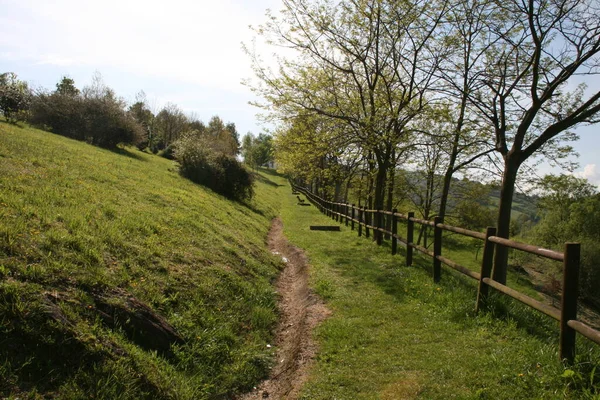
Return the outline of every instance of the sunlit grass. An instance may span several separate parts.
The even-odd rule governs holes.
[[[113,152],[45,132],[0,122],[0,372],[0,396],[56,396],[62,398],[181,398],[198,399],[224,395],[250,388],[268,372],[271,352],[266,347],[276,320],[276,299],[272,284],[281,263],[267,251],[264,241],[271,221],[280,207],[279,187],[284,181],[276,175],[264,174],[257,180],[256,198],[248,204],[233,202],[179,176],[174,162],[129,148]],[[167,320],[186,341],[169,358],[143,349],[119,330],[110,329],[97,317],[94,296],[117,288],[144,303]]]
[[[308,230],[310,225],[338,224],[320,213],[313,207],[296,207],[294,195],[288,194],[283,213],[286,234],[293,243],[307,250],[312,268],[312,285],[333,311],[333,315],[318,328],[316,336],[321,347],[316,366],[303,392],[304,399],[392,399],[405,398],[446,399],[450,398],[471,399],[593,398],[596,389],[590,385],[590,367],[599,363],[600,353],[590,342],[580,341],[578,370],[582,379],[578,382],[563,376],[565,368],[558,358],[558,328],[555,322],[540,314],[499,296],[494,296],[489,309],[478,315],[474,313],[476,289],[475,282],[444,268],[441,282],[435,285],[431,276],[431,258],[416,257],[414,267],[406,267],[403,248],[398,256],[391,256],[388,243],[381,247],[345,227],[339,232],[321,232]],[[458,248],[453,252],[446,252],[446,256],[458,257]]]

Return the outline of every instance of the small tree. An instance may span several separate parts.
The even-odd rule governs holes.
[[[75,85],[74,79],[64,76],[59,83],[56,84],[56,89],[55,93],[66,96],[74,97],[79,95],[80,93],[79,89]]]
[[[15,122],[25,119],[25,112],[29,109],[31,102],[31,93],[27,84],[27,83],[18,79],[16,74],[10,72],[0,74],[0,107],[6,119],[10,122]]]
[[[244,136],[242,146],[242,155],[246,164],[254,168],[267,164],[273,161],[273,140],[270,135],[263,133],[259,134],[258,137],[254,137],[251,133]]]

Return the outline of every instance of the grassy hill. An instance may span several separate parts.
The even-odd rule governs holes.
[[[276,317],[276,299],[271,284],[281,265],[267,250],[264,242],[272,218],[279,210],[281,178],[264,173],[258,177],[255,199],[249,204],[235,203],[178,176],[174,162],[128,148],[113,152],[38,130],[13,126],[0,121],[0,378],[0,397],[41,398],[218,398],[249,388],[268,371],[269,357],[267,345]]]

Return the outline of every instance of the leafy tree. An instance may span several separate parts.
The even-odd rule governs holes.
[[[230,135],[232,137],[233,141],[235,144],[235,155],[239,154],[240,150],[241,143],[240,142],[239,134],[234,123],[230,122],[226,124],[225,129]]]
[[[440,57],[434,52],[444,46],[434,42],[434,32],[448,8],[444,2],[438,4],[386,1],[373,2],[364,0],[335,2],[323,0],[310,3],[302,0],[288,0],[280,18],[268,14],[269,22],[258,29],[270,42],[296,50],[298,55],[292,60],[281,59],[277,75],[260,64],[260,58],[254,54],[254,70],[262,85],[253,87],[267,102],[261,106],[269,109],[274,117],[285,120],[307,113],[316,114],[346,126],[338,131],[367,154],[376,167],[374,181],[374,206],[383,210],[389,171],[394,169],[396,145],[405,140],[413,120],[428,103],[428,95]],[[378,242],[382,237],[376,231]]]
[[[248,133],[243,137],[242,144],[241,153],[245,163],[255,169],[260,166],[268,163],[273,160],[272,147],[272,136],[261,133],[258,137],[254,137],[252,133]]]
[[[173,103],[167,103],[166,105],[156,116],[155,124],[157,133],[157,140],[153,143],[156,147],[152,150],[157,150],[164,149],[176,141],[188,129],[188,119],[180,108]]]
[[[271,136],[264,133],[260,133],[252,142],[252,146],[251,150],[252,154],[252,159],[256,167],[257,166],[262,166],[267,164],[273,161],[273,140]]]
[[[558,176],[548,175],[538,183],[538,187],[541,191],[541,197],[538,204],[541,215],[541,219],[529,234],[535,242],[562,252],[565,241],[578,241],[582,243],[581,252],[581,272],[580,285],[582,297],[594,302],[600,307],[600,294],[597,289],[600,283],[600,196],[595,188],[585,180],[568,175],[562,175]]]
[[[56,93],[60,95],[75,97],[79,95],[80,93],[79,89],[75,85],[74,79],[64,76],[61,81],[56,84]]]
[[[469,100],[489,127],[489,131],[502,165],[502,182],[497,225],[497,236],[508,237],[510,231],[511,211],[517,176],[522,165],[536,156],[543,156],[548,160],[560,163],[571,149],[565,142],[577,138],[570,130],[578,125],[598,122],[597,114],[600,110],[600,91],[587,93],[584,84],[569,92],[569,85],[574,83],[572,78],[583,75],[592,75],[600,73],[600,65],[597,58],[600,53],[600,15],[597,2],[593,0],[560,0],[556,1],[536,0],[507,0],[493,5],[502,12],[502,18],[494,18],[487,21],[488,38],[494,38],[495,43],[486,49],[482,72],[476,76],[477,82],[469,92]],[[502,283],[506,282],[508,250],[505,246],[498,246],[495,254],[493,278]]]
[[[32,107],[30,121],[34,124],[47,128],[56,133],[99,146],[109,148],[115,148],[119,143],[136,144],[143,135],[143,129],[130,114],[125,111],[125,102],[116,96],[113,90],[104,84],[100,75],[95,73],[92,84],[83,88],[81,93],[75,90],[72,80],[63,78],[57,85],[57,90],[51,93],[41,92],[36,95]]]
[[[213,116],[209,122],[204,133],[214,150],[233,157],[239,153],[239,136],[235,127],[235,124],[231,123],[225,124],[221,118],[217,116]]]
[[[10,122],[15,122],[25,119],[25,113],[30,107],[32,95],[26,82],[20,81],[15,73],[9,72],[0,75],[0,107],[6,119]]]
[[[148,107],[145,93],[142,91],[136,95],[136,102],[129,107],[128,112],[136,121],[140,125],[144,128],[144,136],[139,144],[140,148],[148,147],[152,148],[153,136],[152,138],[155,117],[151,110]]]

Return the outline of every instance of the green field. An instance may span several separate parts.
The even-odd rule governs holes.
[[[441,282],[434,285],[431,273],[431,260],[418,257],[414,267],[405,267],[404,252],[391,257],[389,243],[379,247],[370,239],[357,237],[357,232],[343,226],[341,232],[315,232],[308,229],[309,225],[339,224],[316,211],[315,207],[295,207],[295,197],[288,195],[283,211],[286,233],[292,242],[306,250],[312,267],[312,282],[315,289],[326,301],[334,314],[317,329],[316,335],[321,346],[316,366],[303,392],[303,399],[527,399],[598,398],[599,379],[593,371],[600,362],[600,349],[589,341],[580,340],[578,351],[580,356],[574,369],[568,369],[558,360],[558,325],[543,315],[500,296],[494,296],[486,312],[474,314],[476,290],[475,282],[444,268]],[[446,256],[474,265],[474,255],[456,245]]]
[[[282,265],[266,248],[265,239],[272,218],[279,212],[282,178],[264,173],[257,178],[257,197],[249,204],[234,203],[179,176],[174,162],[129,148],[113,152],[34,129],[19,127],[0,122],[0,378],[0,398],[177,398],[202,399],[247,390],[269,371],[270,353],[267,348],[276,319],[276,298],[271,284]],[[174,348],[165,350],[152,326],[140,326],[136,318],[149,312],[156,322],[165,321],[175,332],[168,340],[176,339]]]
[[[310,232],[309,224],[336,224],[311,207],[299,207],[283,177],[266,170],[257,175],[256,197],[248,204],[233,202],[179,176],[174,162],[130,148],[108,151],[42,131],[0,123],[0,398],[121,399],[225,399],[253,388],[273,365],[273,334],[277,320],[276,296],[273,283],[283,263],[268,251],[265,240],[272,218],[281,214],[288,239],[307,252],[311,266],[311,284],[333,313],[314,333],[320,350],[302,394],[303,399],[524,399],[599,398],[600,350],[589,342],[580,339],[576,364],[568,368],[558,360],[558,328],[555,322],[506,298],[494,296],[485,312],[474,314],[476,284],[444,268],[441,283],[433,284],[429,259],[417,258],[413,267],[404,267],[403,249],[392,258],[388,242],[381,247],[343,226],[341,232]],[[476,270],[478,264],[470,242],[455,241],[443,254]],[[525,292],[533,290],[511,275],[508,282]]]

